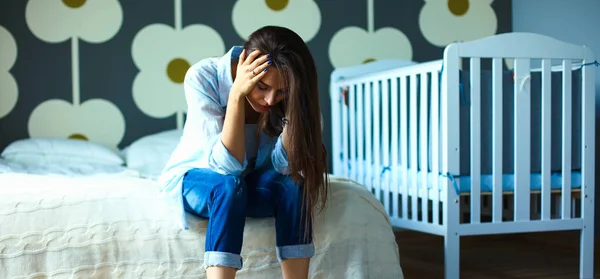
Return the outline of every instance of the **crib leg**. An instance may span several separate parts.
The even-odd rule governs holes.
[[[580,244],[580,278],[593,278],[594,268],[594,240],[593,223],[590,225],[588,220],[587,225],[584,222],[584,226],[581,231]]]
[[[460,278],[460,236],[455,233],[450,232],[445,235],[445,279],[456,279]]]

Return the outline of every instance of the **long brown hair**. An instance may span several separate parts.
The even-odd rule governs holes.
[[[303,184],[303,215],[311,218],[304,218],[306,226],[311,225],[316,207],[324,208],[327,197],[328,184],[327,173],[327,153],[322,141],[320,97],[319,93],[317,72],[314,60],[307,46],[301,38],[293,31],[284,27],[272,26],[264,26],[250,35],[244,46],[248,54],[257,49],[266,54],[271,54],[274,67],[278,69],[287,91],[282,102],[263,116],[258,126],[270,136],[279,136],[283,130],[283,121],[285,123],[290,142],[285,144],[288,148],[288,156],[290,175],[295,184]],[[287,115],[286,121],[281,120]]]

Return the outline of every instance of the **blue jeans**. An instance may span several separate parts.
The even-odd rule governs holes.
[[[314,246],[312,242],[312,227],[305,228],[305,218],[302,212],[302,186],[294,184],[289,176],[281,174],[270,168],[262,168],[254,171],[243,177],[219,174],[208,169],[192,169],[187,172],[183,180],[183,197],[185,210],[191,213],[209,219],[206,234],[204,264],[205,268],[212,266],[232,267],[238,269],[242,269],[242,259],[240,255],[242,247],[243,233],[246,217],[262,218],[269,217],[275,217],[277,256],[280,262],[290,258],[311,258],[314,254]]]

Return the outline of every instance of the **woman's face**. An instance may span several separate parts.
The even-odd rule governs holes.
[[[283,83],[281,80],[279,70],[274,67],[270,67],[261,80],[259,80],[254,88],[247,96],[248,102],[255,111],[261,113],[265,113],[273,106],[282,101],[286,90],[283,87]]]

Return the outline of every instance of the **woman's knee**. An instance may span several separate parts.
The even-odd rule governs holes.
[[[231,175],[226,175],[220,174],[208,169],[191,169],[186,175],[184,179],[183,192],[184,197],[190,209],[203,216],[208,215],[211,208],[218,207],[228,210],[243,210],[247,199],[246,186],[243,180],[239,177]]]
[[[279,190],[283,196],[290,198],[292,198],[296,197],[301,198],[303,193],[303,185],[300,183],[295,183],[292,178],[291,176],[282,174],[276,175],[276,179]]]
[[[228,202],[234,202],[238,203],[242,202],[245,203],[247,198],[246,184],[242,178],[236,176],[228,175],[223,175],[221,179],[221,183],[213,189],[212,196],[213,201]]]

